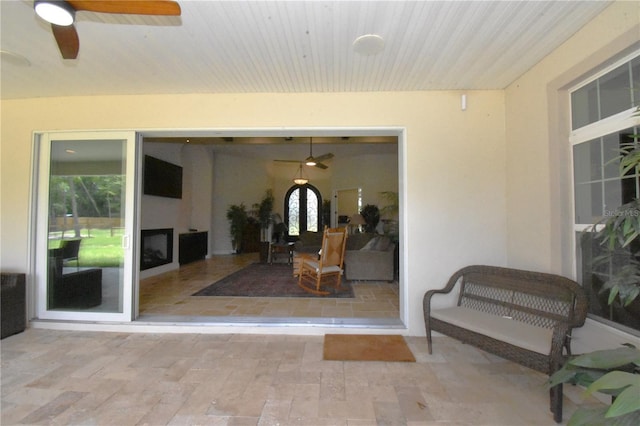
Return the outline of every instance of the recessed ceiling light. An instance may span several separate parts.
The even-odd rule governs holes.
[[[373,34],[367,34],[357,37],[353,43],[353,48],[356,53],[367,56],[378,54],[384,50],[385,43],[383,38],[381,36]]]
[[[20,54],[10,51],[4,50],[0,50],[0,57],[3,63],[12,64],[18,66],[22,66],[27,67],[31,66],[31,62],[24,56]]]

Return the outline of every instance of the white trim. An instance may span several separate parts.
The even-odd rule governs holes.
[[[224,322],[200,321],[195,317],[190,321],[173,320],[161,321],[148,321],[144,319],[128,323],[116,323],[69,321],[47,321],[35,320],[30,323],[30,327],[37,329],[80,331],[120,332],[137,333],[186,333],[209,334],[269,334],[292,335],[316,335],[320,336],[328,333],[353,334],[389,334],[408,335],[408,327],[401,325],[387,325],[380,326],[368,324],[366,320],[358,322],[353,319],[345,318],[335,320],[330,324],[321,322],[322,318],[308,318],[306,322],[297,322],[291,321],[287,323],[270,321],[262,321],[266,318],[254,318],[245,322],[240,318],[226,318]]]
[[[31,242],[35,248],[32,259],[31,273],[35,280],[34,285],[36,289],[35,306],[35,316],[42,319],[88,321],[132,321],[133,310],[132,306],[133,286],[132,280],[135,260],[133,251],[136,246],[136,238],[134,238],[136,211],[135,205],[136,181],[135,175],[136,165],[136,156],[135,131],[73,131],[69,132],[55,131],[35,133],[41,137],[34,151],[34,164],[38,165],[36,170],[38,186],[32,189],[36,194],[35,204],[31,207],[36,210],[35,215],[36,222],[34,228],[36,232],[32,236]],[[50,174],[51,144],[52,140],[66,140],[70,141],[85,140],[120,140],[125,141],[126,154],[126,171],[127,175],[125,193],[126,206],[125,211],[125,228],[123,238],[127,238],[130,242],[125,250],[123,273],[124,281],[120,296],[122,300],[122,312],[96,312],[61,310],[48,310],[47,303],[48,263],[46,259],[48,249],[47,245],[48,225],[48,217],[49,193],[48,186]]]
[[[135,140],[141,141],[143,137],[213,136],[218,137],[227,136],[244,137],[267,136],[271,137],[304,136],[343,136],[347,133],[351,136],[397,136],[399,176],[398,177],[400,254],[399,305],[399,320],[403,325],[386,326],[358,325],[349,324],[350,318],[334,318],[330,327],[322,323],[322,319],[314,319],[317,323],[297,323],[292,318],[280,319],[292,323],[276,327],[268,323],[274,319],[263,317],[264,324],[248,324],[240,320],[228,318],[230,322],[224,324],[207,322],[202,324],[189,323],[191,317],[186,317],[185,322],[147,324],[143,321],[103,323],[101,318],[92,322],[61,319],[57,320],[35,320],[31,325],[38,328],[114,331],[221,333],[219,332],[247,333],[264,332],[284,334],[306,334],[310,332],[321,334],[328,332],[335,333],[344,328],[347,333],[353,328],[369,333],[389,333],[396,329],[406,332],[409,328],[409,301],[408,282],[409,268],[407,256],[408,236],[406,227],[407,212],[405,207],[407,174],[407,133],[405,127],[302,127],[219,128],[215,129],[200,128],[166,129],[158,128],[130,130],[94,130],[89,132],[72,130],[60,131],[37,131],[33,134],[95,133],[108,132],[135,132]],[[134,274],[133,295],[136,305],[131,307],[130,311],[134,319],[138,316],[139,276]],[[134,214],[136,226],[140,223],[140,178],[136,176],[137,191],[135,195],[136,208]],[[142,145],[140,142],[135,155],[138,162],[142,156]],[[139,231],[132,241],[134,247],[139,247]],[[134,265],[138,265],[138,256],[134,249]]]
[[[607,73],[632,60],[637,56],[640,56],[640,49],[639,49],[632,52],[592,75],[587,79],[583,80],[568,88],[569,94],[585,86],[603,76],[607,74]]]

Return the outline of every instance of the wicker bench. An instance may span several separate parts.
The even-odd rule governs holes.
[[[476,265],[466,267],[456,272],[443,289],[427,291],[423,300],[424,315],[429,354],[433,353],[431,331],[436,331],[532,369],[550,375],[562,366],[566,355],[570,353],[570,340],[571,330],[584,324],[587,311],[587,300],[581,287],[572,280],[556,275],[490,266]],[[562,384],[550,389],[550,407],[556,422],[562,422]],[[459,289],[456,306],[444,308],[432,308],[433,296],[451,293],[455,288]]]

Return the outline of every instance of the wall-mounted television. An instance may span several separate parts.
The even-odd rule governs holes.
[[[144,164],[143,187],[144,194],[178,199],[182,198],[182,167],[145,154]]]

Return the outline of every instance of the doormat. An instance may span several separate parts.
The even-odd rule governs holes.
[[[327,334],[324,337],[323,356],[323,360],[355,361],[374,361],[397,362],[414,362],[416,361],[403,336],[395,335],[355,335]]]
[[[192,296],[215,296],[238,297],[299,297],[322,298],[355,298],[350,282],[343,279],[339,291],[332,284],[321,287],[331,292],[329,295],[317,295],[306,291],[298,286],[298,278],[293,276],[292,265],[278,264],[255,263],[249,265],[206,287],[193,294]]]

